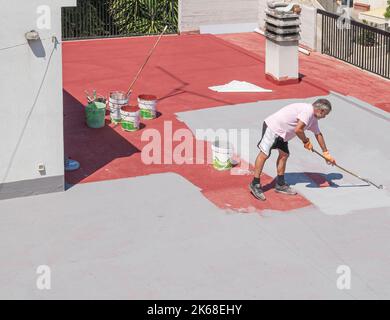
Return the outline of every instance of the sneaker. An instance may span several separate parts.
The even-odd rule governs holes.
[[[78,161],[74,160],[67,158],[69,159],[65,159],[65,171],[74,171],[79,169],[80,167],[80,163]]]
[[[256,184],[250,183],[249,188],[252,194],[258,199],[264,201],[266,200],[266,198],[264,194],[260,184]]]
[[[279,193],[281,193],[289,195],[295,195],[298,193],[295,190],[288,185],[287,184],[281,185],[280,185],[276,183],[275,187],[275,191]]]

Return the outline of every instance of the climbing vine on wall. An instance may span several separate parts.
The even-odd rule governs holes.
[[[388,5],[386,9],[385,14],[384,13],[385,18],[390,18],[390,0],[387,1]]]
[[[151,34],[159,33],[164,29],[165,25],[168,25],[168,32],[177,32],[178,16],[178,0],[110,0],[110,12],[116,25],[118,26],[121,32]]]
[[[178,30],[178,0],[78,0],[78,7],[63,8],[62,15],[63,39],[72,39],[91,38],[134,35],[143,35],[160,33],[167,24],[168,28],[167,33],[176,33]]]

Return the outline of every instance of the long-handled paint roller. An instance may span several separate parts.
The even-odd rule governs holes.
[[[155,49],[159,43],[162,37],[166,31],[168,27],[167,24],[164,29],[153,47],[149,53],[144,63],[139,70],[129,88],[127,92],[127,96],[128,95],[131,93],[132,89],[139,77],[141,73],[151,57]]]
[[[354,173],[336,164],[333,164],[337,167],[342,170],[359,179],[365,182],[374,186],[379,189],[383,189],[383,185],[377,185],[369,180],[361,177]],[[324,159],[326,160],[326,158],[319,152],[314,149],[312,149],[313,152],[320,156]]]

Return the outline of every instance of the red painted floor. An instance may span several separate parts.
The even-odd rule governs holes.
[[[346,95],[352,96],[369,103],[385,111],[390,112],[390,80],[388,80],[365,71],[343,62],[335,58],[316,52],[312,52],[309,56],[302,54],[299,55],[300,73],[304,75],[303,81],[322,88],[326,90],[337,92]],[[239,34],[235,34],[217,35],[220,39],[249,51],[262,61],[264,61],[265,53],[265,37],[256,33],[243,33]]]
[[[154,128],[163,133],[164,121],[172,121],[173,130],[187,127],[175,118],[175,112],[262,100],[292,98],[303,98],[328,94],[328,90],[308,81],[288,86],[276,86],[265,79],[263,59],[256,54],[211,35],[165,36],[134,88],[131,102],[135,103],[137,94],[151,93],[158,96],[160,117],[151,121],[144,121],[145,126],[141,131],[130,133],[122,131],[120,127],[107,124],[103,129],[88,129],[84,122],[85,90],[97,89],[99,93],[106,95],[112,90],[126,90],[156,39],[152,37],[74,42],[63,43],[64,81],[64,115],[65,151],[67,155],[80,161],[82,166],[80,170],[66,174],[66,181],[72,184],[146,175],[167,172],[177,173],[201,189],[204,196],[221,208],[244,211],[268,209],[286,211],[307,206],[311,202],[300,196],[290,197],[277,194],[271,188],[273,178],[264,176],[261,181],[266,184],[267,202],[259,202],[248,191],[249,176],[234,176],[227,172],[217,172],[209,165],[172,164],[146,165],[141,161],[141,150],[148,143],[141,141],[141,134],[148,128]],[[218,93],[210,91],[208,86],[224,84],[233,80],[244,80],[276,91],[269,93]],[[253,40],[261,43],[260,36]]]

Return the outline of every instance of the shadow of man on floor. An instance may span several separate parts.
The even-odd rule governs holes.
[[[299,184],[307,184],[306,187],[310,188],[331,187],[335,188],[342,187],[337,184],[332,180],[339,180],[343,178],[343,175],[339,173],[331,173],[327,174],[314,172],[295,172],[291,173],[285,173],[285,179],[286,183],[292,186]],[[276,179],[273,179],[271,182],[263,186],[263,190],[267,191],[275,187]]]
[[[341,180],[343,177],[343,175],[339,173],[329,173],[327,174],[315,172],[304,172],[302,173],[297,172],[293,173],[285,173],[285,179],[289,185],[294,185],[302,183],[307,183],[306,187],[311,188],[328,187],[332,187],[336,188],[341,186],[334,182],[334,180]]]

